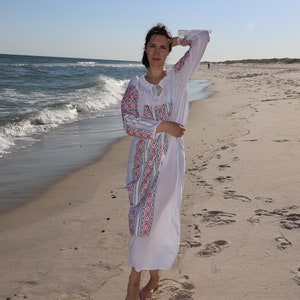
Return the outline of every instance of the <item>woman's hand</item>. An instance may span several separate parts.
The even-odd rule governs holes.
[[[177,138],[182,137],[184,134],[185,130],[184,126],[175,122],[169,121],[162,121],[158,126],[156,130],[157,133],[162,132],[166,132],[173,136]]]
[[[178,45],[178,37],[173,37],[172,40],[172,47],[174,47]]]

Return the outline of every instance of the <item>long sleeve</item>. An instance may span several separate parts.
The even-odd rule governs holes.
[[[199,63],[205,51],[207,45],[210,39],[209,34],[211,32],[204,30],[179,30],[178,33],[179,44],[183,46],[190,46],[189,50],[185,54],[175,65],[175,72],[176,70],[178,80],[185,83],[189,80],[194,71],[196,67]]]
[[[197,30],[188,30],[186,31],[180,30],[179,33],[178,43],[183,46],[189,46],[188,50],[182,58],[175,64],[174,69],[174,85],[172,89],[173,91],[173,106],[172,115],[170,120],[181,124],[186,125],[189,111],[188,97],[187,86],[189,80],[195,69],[199,64],[200,60],[204,53],[207,45],[209,41],[209,31]]]
[[[121,111],[123,123],[123,126],[127,134],[136,137],[148,139],[154,139],[156,136],[156,128],[160,123],[162,121],[143,118],[139,116],[138,107],[138,99],[139,95],[138,90],[134,82],[136,80],[132,79],[129,84],[126,90],[121,103]]]

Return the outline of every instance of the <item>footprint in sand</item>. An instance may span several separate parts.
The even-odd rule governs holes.
[[[289,230],[297,228],[300,228],[300,213],[290,213],[292,214],[285,215],[281,221],[280,220],[280,225],[281,227]]]
[[[242,140],[245,142],[256,142],[259,140],[257,139],[250,139],[246,140]]]
[[[292,272],[296,274],[294,278],[294,279],[299,286],[300,284],[300,268],[299,266],[296,272]]]
[[[193,216],[198,217],[200,217],[201,222],[206,223],[207,223],[206,227],[211,227],[221,225],[225,225],[230,224],[235,222],[237,221],[232,218],[236,216],[236,214],[222,211],[215,210],[211,211],[207,211],[207,209],[203,209],[201,213],[194,213]]]
[[[231,159],[233,162],[238,161],[241,159],[239,157],[234,157]]]
[[[224,248],[229,246],[227,241],[225,240],[219,240],[212,242],[205,245],[204,244],[204,248],[199,251],[198,254],[199,256],[204,257],[208,257],[213,256],[220,253],[222,250]]]
[[[230,168],[231,166],[227,164],[220,164],[222,165],[218,165],[218,169],[220,170],[224,170]]]
[[[229,145],[225,145],[220,147],[220,149],[224,151],[225,150],[229,149],[230,148],[236,147],[237,145],[238,144],[230,143]]]
[[[189,230],[190,235],[191,236],[181,243],[182,248],[183,247],[188,247],[190,248],[199,247],[202,245],[201,240],[201,232],[200,227],[198,224],[194,223],[193,225],[188,225],[188,227],[190,227],[193,232],[190,232]]]
[[[220,183],[230,182],[234,180],[233,179],[231,176],[219,176],[215,178],[214,179],[214,180]]]
[[[187,239],[182,243],[181,242],[181,246],[187,246],[191,248],[198,247],[200,247],[202,245],[201,240],[200,242],[201,237],[200,235],[196,235],[193,237],[191,237]]]
[[[248,219],[249,222],[254,223],[258,223],[260,222],[260,218],[265,217],[274,217],[278,219],[280,227],[290,230],[300,228],[300,213],[296,212],[290,212],[299,208],[299,206],[292,205],[294,206],[291,206],[279,209],[274,209],[273,211],[269,211],[264,209],[259,209],[255,211],[255,216],[252,217]]]
[[[286,237],[282,236],[278,237],[275,238],[276,244],[278,249],[283,250],[285,250],[291,247],[292,245],[292,244]]]
[[[278,142],[289,142],[289,140],[287,139],[276,139],[271,141]]]
[[[229,148],[229,145],[225,145],[219,148],[222,150],[225,150]]]
[[[255,199],[266,203],[272,203],[275,201],[271,198],[267,197],[255,197]]]
[[[113,199],[117,198],[116,193],[113,191],[111,191],[110,193],[111,195],[112,200]]]
[[[188,168],[188,172],[197,171],[201,172],[202,171],[207,169],[207,167],[208,163],[206,162],[202,163],[201,166],[197,165],[196,166],[194,161],[194,166],[190,168]],[[189,174],[193,175],[195,174],[191,173]]]
[[[239,200],[243,202],[249,202],[253,201],[249,197],[237,194],[237,192],[233,190],[225,190],[224,193],[224,199],[230,199]]]
[[[186,278],[189,278],[188,274],[182,278],[182,279],[178,281],[166,278],[167,279],[163,279],[159,282],[161,282],[162,286],[156,291],[151,299],[156,300],[160,299],[163,297],[164,299],[175,300],[192,300],[193,298],[194,291],[192,290],[196,287],[194,285],[188,282]]]

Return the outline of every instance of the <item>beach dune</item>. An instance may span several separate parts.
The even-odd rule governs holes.
[[[300,64],[212,64],[210,68],[202,63],[193,75],[193,79],[206,79],[214,83],[208,89],[214,92],[213,96],[204,100],[193,102],[185,136],[186,154],[186,174],[182,208],[181,245],[177,260],[171,270],[162,272],[162,286],[155,294],[153,299],[167,300],[192,299],[196,300],[240,299],[255,300],[300,299],[300,136],[299,131],[300,99]],[[125,137],[111,147],[107,153],[97,162],[69,175],[49,188],[36,199],[21,207],[0,216],[0,264],[1,268],[0,299],[78,299],[113,300],[125,298],[127,281],[130,269],[127,263],[128,247],[130,239],[127,222],[128,200],[125,184],[126,165],[131,138]],[[146,272],[141,280],[147,281]]]

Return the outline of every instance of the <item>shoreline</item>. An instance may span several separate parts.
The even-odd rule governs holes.
[[[113,116],[109,117],[101,117],[94,119],[81,121],[66,125],[48,132],[44,135],[38,136],[39,140],[30,147],[23,149],[18,149],[6,157],[0,159],[0,166],[3,176],[1,181],[0,210],[0,215],[15,209],[31,201],[40,195],[52,185],[66,176],[75,171],[100,159],[107,151],[111,144],[124,136],[119,116]]]
[[[0,158],[0,169],[2,175],[0,185],[0,215],[23,205],[42,194],[48,187],[67,176],[74,171],[98,161],[107,151],[108,148],[119,139],[126,135],[123,128],[120,115],[108,115],[104,116],[63,125],[39,136],[35,137],[36,142],[25,148],[16,149],[5,157]],[[189,81],[189,92],[190,102],[207,97],[210,94],[204,90],[208,83],[200,80]]]
[[[99,155],[95,160],[77,169],[71,171],[48,185],[28,201],[10,210],[0,213],[0,233],[4,226],[12,227],[17,226],[24,225],[24,216],[26,216],[25,221],[27,223],[31,223],[37,220],[50,217],[54,215],[62,209],[66,208],[66,204],[70,206],[80,203],[80,200],[74,201],[70,199],[62,202],[62,197],[58,197],[57,201],[52,201],[49,196],[53,192],[61,189],[65,190],[67,189],[66,184],[72,183],[72,178],[74,177],[76,182],[81,181],[80,177],[90,170],[96,172],[101,173],[101,170],[96,170],[97,167],[102,165],[102,161],[111,160],[110,156],[110,152],[114,153],[114,149],[119,147],[121,145],[128,143],[126,135],[115,139],[115,142],[107,146],[104,152]],[[96,183],[94,182],[89,182],[87,177],[84,184],[92,186]],[[68,191],[64,193],[72,193],[72,188]],[[101,175],[101,179],[105,179],[105,177]],[[90,177],[94,176],[92,173]],[[33,208],[35,212],[32,213]],[[20,216],[18,218],[14,215]],[[40,209],[39,213],[36,212]],[[44,215],[40,215],[41,212]]]
[[[280,68],[264,66],[212,66],[211,69],[199,68],[192,78],[205,78],[214,83],[206,89],[215,92],[212,97],[192,103],[185,139],[186,157],[186,177],[183,197],[181,246],[178,258],[171,270],[162,272],[162,286],[152,299],[166,300],[171,298],[216,300],[221,299],[284,299],[293,300],[300,296],[299,221],[289,220],[290,216],[300,216],[298,196],[300,191],[299,179],[294,174],[300,174],[300,140],[298,134],[298,121],[300,88],[297,84],[300,70],[290,70],[288,65]],[[35,200],[0,218],[0,263],[3,268],[3,274],[0,284],[0,297],[39,299],[112,299],[124,299],[129,271],[127,263],[128,247],[130,239],[127,222],[128,199],[125,184],[125,178],[130,138],[124,137],[112,146],[100,160],[73,173],[56,183]]]

